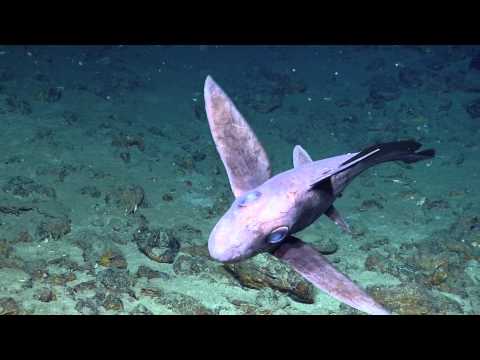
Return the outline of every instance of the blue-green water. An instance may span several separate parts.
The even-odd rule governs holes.
[[[360,150],[374,143],[412,138],[438,151],[435,159],[406,166],[395,163],[382,164],[365,172],[352,183],[336,205],[352,228],[353,235],[345,234],[324,216],[300,234],[303,240],[324,251],[335,266],[368,291],[378,301],[397,314],[476,314],[480,312],[480,214],[479,209],[480,47],[466,46],[20,46],[0,46],[0,150],[0,314],[344,314],[359,313],[316,290],[298,291],[298,279],[269,255],[260,255],[243,264],[227,267],[210,259],[206,246],[210,231],[233,200],[225,171],[212,141],[204,109],[203,84],[209,74],[224,88],[253,128],[270,156],[274,174],[291,168],[293,147],[300,143],[314,160]]]

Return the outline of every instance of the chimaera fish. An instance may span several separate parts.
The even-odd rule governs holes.
[[[341,302],[369,314],[389,314],[389,312],[346,276],[339,271],[320,253],[313,247],[293,235],[311,224],[324,213],[345,231],[350,231],[348,226],[333,204],[353,178],[371,166],[388,161],[401,161],[409,163],[431,158],[436,154],[432,149],[416,152],[422,145],[414,141],[401,141],[378,144],[359,152],[345,154],[314,161],[299,144],[293,150],[293,169],[271,176],[271,166],[265,150],[248,124],[228,96],[209,75],[205,80],[204,92],[206,111],[211,133],[217,149],[226,170],[235,199],[229,209],[213,228],[208,241],[208,247],[211,257],[221,262],[237,262],[263,252],[269,252],[286,263],[318,288]]]

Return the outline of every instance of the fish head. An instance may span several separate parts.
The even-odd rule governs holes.
[[[210,256],[220,262],[229,263],[241,261],[262,252],[268,251],[284,240],[289,234],[293,224],[291,215],[292,199],[284,194],[273,194],[263,186],[247,192],[236,198],[229,209],[217,223],[210,234],[208,245]]]

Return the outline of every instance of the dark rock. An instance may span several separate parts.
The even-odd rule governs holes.
[[[369,199],[370,200],[366,200],[362,201],[362,202],[359,209],[361,211],[366,211],[375,208],[379,210],[380,210],[384,208],[382,204],[380,204],[377,200]]]
[[[444,78],[446,86],[449,91],[454,91],[459,90],[461,91],[465,90],[468,86],[468,84],[466,80],[466,73],[462,71],[451,71],[446,74]]]
[[[169,138],[161,129],[155,126],[151,126],[153,127],[149,127],[148,130],[150,133],[156,136],[164,137]],[[202,109],[202,112],[204,112],[204,109]]]
[[[202,121],[206,120],[205,107],[205,105],[203,101],[197,101],[193,103],[193,111],[194,115],[197,120]]]
[[[199,162],[203,161],[206,157],[206,154],[200,151],[196,150],[192,155],[192,157],[195,162]]]
[[[3,68],[1,69],[0,70],[0,81],[3,82],[10,81],[14,79],[14,77],[13,72],[9,69]]]
[[[46,90],[42,99],[48,103],[52,103],[57,102],[62,98],[62,94],[63,94],[62,88],[58,87],[52,87],[47,90]]]
[[[451,108],[453,104],[453,102],[451,99],[447,98],[445,99],[440,99],[439,102],[438,107],[438,111],[449,111]]]
[[[472,119],[475,119],[480,118],[480,98],[477,98],[466,105],[466,110]]]
[[[379,302],[392,311],[401,315],[453,314],[463,314],[460,304],[444,296],[436,296],[429,291],[418,286],[415,286],[403,284],[402,286],[387,288],[383,288],[377,287],[367,288],[367,292]]]
[[[172,311],[177,314],[184,315],[212,315],[216,313],[204,306],[201,302],[194,298],[188,295],[183,294],[176,292],[166,292],[160,289],[148,288],[144,288],[140,291],[142,295],[147,296],[154,298],[156,303],[160,304],[166,307]]]
[[[39,301],[48,303],[49,302],[57,300],[56,295],[50,288],[43,288],[39,290],[39,291],[34,297]]]
[[[327,239],[322,239],[317,243],[315,244],[315,248],[321,253],[325,255],[330,255],[335,253],[338,249],[338,244],[330,238],[325,238]]]
[[[13,247],[8,243],[6,239],[0,239],[0,256],[8,258],[12,252],[13,251]]]
[[[66,272],[64,273],[48,275],[45,279],[47,283],[52,285],[59,286],[64,286],[69,282],[75,281],[77,278],[74,272]]]
[[[18,216],[25,212],[27,212],[35,209],[33,208],[35,207],[27,206],[0,206],[0,213]]]
[[[71,272],[84,270],[82,266],[81,266],[76,262],[72,260],[65,256],[63,256],[58,258],[54,259],[48,261],[48,265],[53,265],[61,267]]]
[[[121,152],[120,154],[120,158],[122,159],[124,163],[130,163],[131,157],[130,158],[130,153],[128,152]]]
[[[96,186],[94,186],[88,185],[90,186],[85,186],[80,189],[80,194],[85,195],[87,195],[93,198],[97,198],[101,197],[101,193]]]
[[[146,203],[144,190],[141,186],[137,185],[131,185],[127,187],[120,187],[113,191],[108,193],[105,198],[105,202],[108,204],[112,203],[119,209],[125,211],[125,214],[134,214],[139,207],[146,206]]]
[[[128,264],[125,258],[122,253],[118,250],[108,250],[103,253],[98,261],[98,264],[104,267],[112,268],[125,269],[127,268]]]
[[[388,257],[384,256],[377,252],[371,252],[367,257],[365,261],[365,266],[366,270],[371,271],[384,273],[388,273],[388,265],[389,267],[388,261],[389,263]]]
[[[390,242],[388,238],[381,238],[364,244],[359,247],[360,250],[368,252],[373,249],[380,247],[382,247]]]
[[[82,314],[87,315],[98,315],[99,311],[95,300],[93,299],[80,299],[77,303],[75,307],[76,310]]]
[[[210,257],[208,247],[207,245],[190,245],[192,246],[188,246],[182,247],[182,252],[188,254],[192,256],[196,256],[201,257],[208,258]]]
[[[480,53],[479,53],[473,57],[470,62],[469,67],[471,69],[475,70],[480,71]]]
[[[47,222],[41,222],[38,226],[36,231],[40,239],[44,239],[49,238],[56,240],[71,232],[71,220],[67,217],[60,219],[53,219]]]
[[[256,111],[262,113],[269,113],[281,107],[285,96],[291,94],[298,93],[302,93],[306,91],[306,86],[304,82],[289,73],[280,73],[272,71],[270,68],[262,67],[255,67],[252,71],[247,74],[248,82],[245,87],[245,91],[241,94],[242,100],[248,108],[252,108]]]
[[[204,271],[204,266],[202,266],[200,259],[196,259],[190,256],[183,255],[179,255],[176,259],[173,268],[175,274],[180,275],[193,275],[198,274]]]
[[[73,125],[77,123],[78,121],[78,115],[71,111],[67,110],[62,113],[62,117],[67,125]]]
[[[25,100],[20,99],[18,96],[10,96],[5,99],[5,100],[7,107],[7,111],[12,112],[19,113],[23,115],[29,115],[32,113],[32,109],[30,103]]]
[[[96,282],[95,280],[92,280],[88,281],[82,282],[74,286],[73,289],[74,293],[81,293],[87,291],[92,291],[96,290],[97,287]]]
[[[33,240],[33,238],[28,231],[24,230],[21,230],[13,241],[15,243],[23,243],[32,242]]]
[[[398,82],[391,76],[378,75],[372,78],[370,82],[370,98],[374,101],[391,101],[399,98],[401,93]]]
[[[372,72],[379,71],[384,69],[386,65],[386,62],[384,58],[376,58],[369,62],[365,68],[367,71]]]
[[[421,207],[429,210],[436,209],[446,209],[450,208],[450,206],[447,200],[441,199],[435,200],[426,199],[426,200]]]
[[[438,52],[436,53],[438,54],[425,57],[422,60],[423,65],[428,69],[437,72],[443,69],[446,65],[446,59],[444,58]]]
[[[405,67],[406,68],[402,68],[399,72],[399,78],[400,82],[404,87],[411,88],[417,88],[422,86],[423,82],[422,80],[419,72],[411,68]]]
[[[119,269],[105,269],[107,270],[100,271],[97,275],[97,281],[107,289],[117,292],[127,293],[131,293],[130,287],[134,285],[135,281],[129,275],[128,271]]]
[[[110,294],[108,295],[107,295],[102,304],[102,305],[106,310],[115,311],[121,311],[124,309],[122,301],[118,298]]]
[[[19,315],[24,313],[24,311],[22,308],[13,298],[9,297],[3,297],[5,298],[0,298],[0,315]]]
[[[112,141],[112,145],[118,147],[129,148],[135,146],[141,151],[143,152],[145,150],[145,146],[142,134],[131,135],[125,134],[121,132],[121,133],[114,135]]]
[[[55,189],[50,187],[35,183],[35,181],[27,177],[21,176],[16,176],[11,178],[2,188],[3,192],[14,194],[12,195],[23,197],[28,197],[35,193],[41,195],[45,196],[49,198],[56,198],[56,194]]]
[[[233,305],[238,308],[242,315],[271,315],[273,314],[272,310],[267,309],[263,309],[260,307],[254,304],[240,300],[236,299],[229,300],[229,302]]]
[[[148,308],[141,304],[138,304],[137,306],[130,311],[129,315],[153,315],[153,311],[152,313]]]
[[[148,279],[160,278],[164,280],[169,280],[171,276],[166,273],[152,269],[144,265],[140,265],[137,270],[136,277],[145,277]]]
[[[287,293],[293,299],[297,301],[310,304],[314,302],[314,286],[306,280],[290,267],[276,258],[269,254],[261,254],[250,259],[237,263],[224,265],[226,269],[234,275],[240,282],[244,286],[256,289],[259,289],[267,287]]]
[[[172,230],[168,229],[157,229],[151,230],[146,227],[140,227],[134,234],[134,239],[140,251],[152,260],[162,263],[173,263],[176,255],[180,249],[180,244],[176,236]]]
[[[166,193],[162,195],[162,200],[168,202],[170,202],[174,200],[173,195],[169,193]]]

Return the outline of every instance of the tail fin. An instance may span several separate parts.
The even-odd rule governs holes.
[[[402,161],[406,163],[412,163],[431,158],[435,155],[435,149],[429,149],[418,152],[414,152],[423,145],[413,140],[406,140],[402,141],[391,142],[374,145],[362,151],[347,161],[340,165],[343,166],[353,162],[359,158],[378,149],[376,153],[361,162],[364,166],[369,167],[383,162],[392,161]]]
[[[334,194],[340,193],[351,180],[367,169],[378,164],[391,161],[401,161],[405,163],[411,163],[432,158],[435,156],[435,150],[431,149],[415,152],[423,145],[413,140],[400,141],[378,144],[365,149],[345,162],[340,165],[345,168],[331,177]],[[366,157],[359,161],[355,161],[363,157]],[[351,162],[352,166],[348,166]]]

